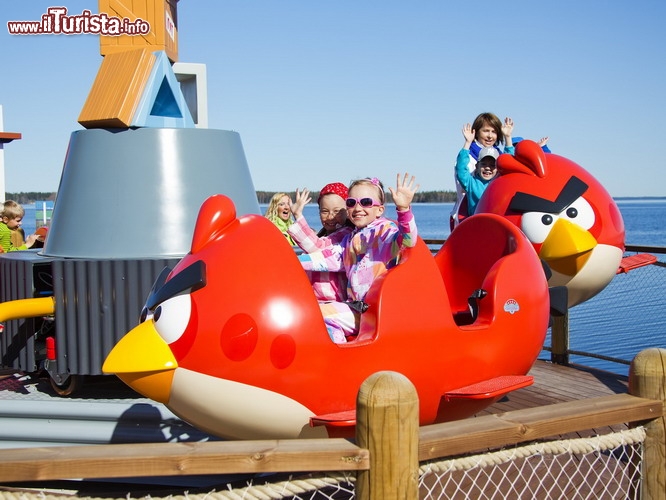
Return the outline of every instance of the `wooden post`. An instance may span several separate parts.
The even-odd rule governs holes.
[[[415,387],[407,378],[399,373],[385,371],[373,374],[361,386],[357,399],[357,414],[356,437],[357,445],[370,451],[370,470],[359,472],[356,484],[356,496],[361,500],[418,500],[419,471],[418,452],[419,426],[419,402]]]
[[[563,316],[552,316],[551,337],[551,342],[552,346],[551,355],[551,361],[556,364],[565,365],[569,365],[569,315],[568,310]]]
[[[666,418],[663,411],[661,416],[645,423],[646,435],[644,446],[644,455],[642,465],[642,481],[641,498],[647,500],[666,499]],[[666,412],[666,349],[651,348],[642,351],[636,355],[631,364],[629,375],[629,393],[635,396],[662,401]]]

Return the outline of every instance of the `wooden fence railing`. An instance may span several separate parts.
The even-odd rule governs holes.
[[[355,497],[363,500],[418,499],[419,462],[494,447],[506,446],[552,436],[610,425],[639,422],[647,428],[644,449],[642,499],[666,499],[666,349],[653,348],[641,352],[633,359],[630,371],[629,394],[621,394],[484,416],[418,428],[418,401],[414,387],[404,376],[391,372],[380,372],[369,377],[360,389],[357,404],[357,444],[340,439],[235,441],[231,442],[129,444],[38,448],[4,450],[0,462],[0,483],[77,478],[117,478],[275,472],[336,471],[357,471]]]

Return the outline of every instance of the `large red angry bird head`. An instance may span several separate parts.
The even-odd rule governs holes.
[[[625,230],[621,214],[614,200],[598,181],[578,164],[555,154],[547,154],[533,141],[525,140],[517,143],[515,155],[503,154],[498,159],[499,176],[489,184],[474,213],[495,213],[503,216],[519,227],[532,243],[540,258],[548,264],[552,273],[549,286],[567,286],[569,307],[589,299],[603,289],[615,276],[624,251]]]

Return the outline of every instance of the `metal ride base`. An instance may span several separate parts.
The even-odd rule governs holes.
[[[83,375],[101,375],[101,367],[107,354],[124,334],[138,323],[143,303],[156,277],[165,266],[173,267],[180,259],[68,259],[45,257],[33,251],[4,254],[0,260],[0,302],[36,297],[54,296],[56,314],[52,317],[25,318],[6,322],[4,332],[0,337],[0,358],[2,366],[30,373],[44,369],[50,373],[55,391],[64,395],[76,391]]]

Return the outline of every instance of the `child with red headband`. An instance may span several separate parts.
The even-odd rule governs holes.
[[[295,202],[290,206],[296,222],[288,228],[288,232],[297,245],[307,253],[314,252],[333,244],[339,244],[352,230],[354,226],[347,218],[345,203],[348,193],[347,187],[341,183],[337,182],[328,184],[321,189],[317,200],[322,228],[317,234],[311,229],[302,214],[304,206],[311,201],[310,192],[305,188],[301,193],[297,188]],[[319,301],[345,301],[347,296],[347,278],[344,272],[308,271],[308,275],[312,284],[316,296]]]

